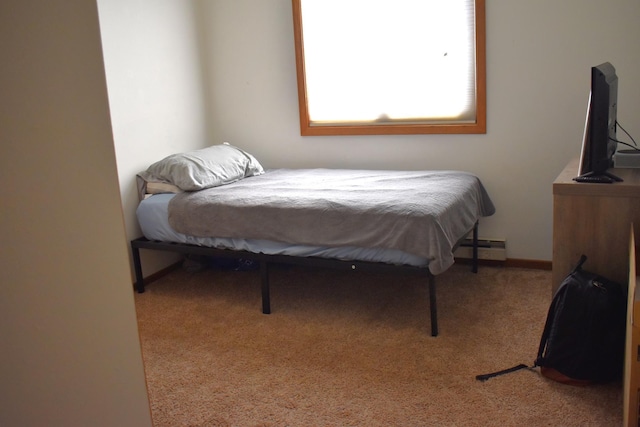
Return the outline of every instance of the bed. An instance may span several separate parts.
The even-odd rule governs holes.
[[[453,251],[470,235],[474,250],[473,271],[477,271],[478,220],[482,217],[492,215],[496,210],[481,181],[470,173],[455,171],[395,171],[328,169],[281,169],[265,170],[253,155],[226,143],[186,153],[173,154],[155,163],[137,177],[140,200],[137,215],[143,236],[131,242],[137,292],[145,292],[139,249],[163,250],[189,254],[242,258],[256,261],[260,264],[262,312],[270,314],[269,265],[273,263],[303,264],[342,269],[405,272],[423,274],[428,278],[431,335],[438,335],[435,277],[444,272],[454,263]]]

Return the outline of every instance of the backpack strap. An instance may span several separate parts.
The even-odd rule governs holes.
[[[550,308],[548,312],[542,336],[540,342],[537,356],[532,367],[524,364],[520,364],[510,368],[487,374],[477,375],[476,379],[480,381],[485,381],[491,378],[527,368],[532,369],[538,366],[542,363],[542,356],[547,343],[553,321],[555,310],[557,303],[557,298],[554,297]],[[556,293],[557,296],[560,287]]]
[[[565,287],[568,281],[564,280],[554,294],[550,307],[548,311],[542,336],[540,341],[538,353],[536,359],[531,367],[524,364],[520,364],[510,368],[487,374],[477,375],[476,379],[480,381],[485,381],[491,378],[524,369],[528,369],[532,370],[543,363],[543,355],[550,333],[554,318],[555,313],[559,298],[556,298]],[[577,273],[588,258],[583,254],[575,267],[570,274]]]
[[[495,372],[487,374],[479,375],[476,376],[476,379],[480,381],[485,381],[491,378],[509,373],[517,371],[521,369],[531,369],[530,367],[524,364],[520,364],[511,368],[510,368]]]
[[[573,268],[572,273],[578,271],[586,261],[587,260],[587,256],[583,254],[582,254],[580,259],[578,263],[574,269]]]
[[[542,363],[543,358],[542,357],[548,340],[553,322],[557,304],[559,299],[554,298],[550,307],[548,311],[543,331],[539,345],[537,356],[534,362],[534,366],[541,366],[540,363]],[[556,293],[557,296],[562,288],[559,288]]]

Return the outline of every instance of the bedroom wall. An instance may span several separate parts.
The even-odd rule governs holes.
[[[0,212],[0,383],[0,426],[151,426],[151,421],[131,287],[105,81],[96,4],[81,0],[3,0],[0,4],[0,95]]]
[[[496,215],[481,222],[481,236],[507,238],[508,258],[551,261],[552,231],[552,182],[568,161],[579,154],[592,66],[610,60],[616,67],[620,78],[619,119],[628,131],[640,139],[640,52],[637,45],[640,35],[640,3],[634,0],[586,1],[582,0],[521,2],[494,0],[487,2],[487,52],[488,130],[486,135],[446,135],[343,137],[301,137],[299,133],[291,8],[290,0],[224,0],[203,2],[203,16],[207,23],[205,41],[211,109],[208,121],[212,141],[227,140],[251,152],[267,167],[331,167],[417,169],[461,169],[477,173],[486,185],[497,207]]]
[[[152,163],[170,154],[207,146],[208,101],[205,96],[200,44],[198,31],[196,1],[170,0],[98,0],[99,13],[112,123],[125,223],[128,240],[142,236],[135,215],[138,198],[134,176]],[[141,252],[144,276],[152,273],[179,259],[175,254]]]
[[[608,60],[616,66],[620,78],[619,121],[638,139],[640,135],[640,79],[636,78],[640,69],[640,28],[635,21],[640,14],[640,3],[634,0],[588,1],[581,0],[521,2],[494,0],[487,3],[487,53],[488,129],[486,135],[440,135],[345,137],[300,137],[299,130],[290,0],[131,0],[98,0],[99,5],[114,136],[128,239],[140,235],[135,216],[134,174],[169,153],[229,141],[255,154],[265,167],[339,167],[393,169],[461,169],[478,173],[495,201],[497,213],[481,222],[482,237],[506,238],[508,258],[551,261],[552,223],[552,182],[567,162],[579,154],[589,85],[590,67]],[[168,264],[165,254],[143,253],[146,275]]]

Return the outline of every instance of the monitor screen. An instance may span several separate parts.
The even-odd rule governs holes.
[[[591,87],[584,130],[579,175],[575,180],[581,182],[595,182],[610,183],[622,180],[608,171],[613,165],[613,158],[617,145],[616,131],[617,117],[617,103],[618,81],[615,68],[607,62],[591,68]]]

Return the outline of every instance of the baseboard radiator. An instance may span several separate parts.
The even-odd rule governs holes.
[[[478,259],[483,260],[506,261],[506,239],[498,239],[478,238]],[[473,259],[473,242],[471,238],[466,238],[460,245],[454,253],[454,258],[465,259]]]

